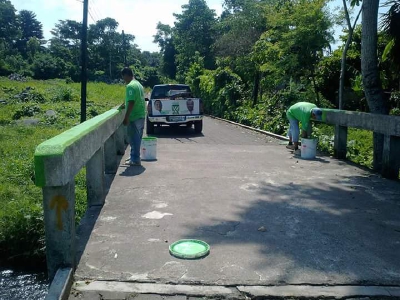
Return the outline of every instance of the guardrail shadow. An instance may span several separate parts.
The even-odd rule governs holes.
[[[85,213],[76,229],[76,265],[77,267],[84,252],[86,246],[90,238],[90,236],[100,214],[103,207],[103,205],[95,205],[87,208]],[[105,193],[104,198],[106,198],[110,190],[110,188],[117,174],[105,173]],[[118,165],[119,167],[123,158],[123,152],[118,154]],[[128,168],[133,171],[133,167]]]

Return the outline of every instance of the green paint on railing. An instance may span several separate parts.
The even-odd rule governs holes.
[[[341,110],[336,109],[320,108],[322,112],[322,117],[320,121],[321,122],[322,122],[326,123],[327,113],[328,112],[344,112]],[[318,122],[317,120],[313,120],[313,121],[317,121]]]
[[[120,113],[119,109],[112,109],[104,113],[74,127],[42,143],[36,148],[34,156],[35,172],[35,185],[42,187],[46,185],[45,178],[44,161],[46,158],[53,157],[62,156],[67,148],[87,134],[96,129],[106,122]]]

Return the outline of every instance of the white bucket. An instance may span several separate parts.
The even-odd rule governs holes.
[[[306,159],[314,159],[316,156],[316,152],[318,139],[308,139],[302,138],[301,141],[301,158]]]
[[[156,160],[157,154],[157,138],[153,137],[145,137],[142,139],[141,148],[141,159],[144,160]]]

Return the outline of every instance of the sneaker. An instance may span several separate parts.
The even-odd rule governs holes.
[[[129,166],[141,166],[141,162],[140,161],[136,162],[129,160],[128,163]]]
[[[290,150],[296,150],[294,145],[286,145],[286,148]]]

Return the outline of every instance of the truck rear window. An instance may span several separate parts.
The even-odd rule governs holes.
[[[161,99],[170,97],[177,94],[187,92],[191,92],[189,86],[171,85],[167,85],[169,86],[158,86],[154,87],[151,95],[151,99]]]

